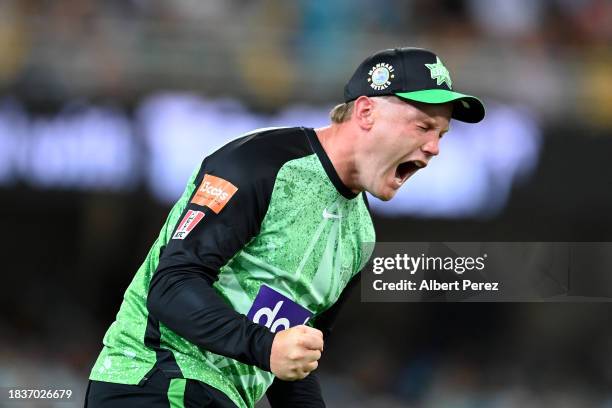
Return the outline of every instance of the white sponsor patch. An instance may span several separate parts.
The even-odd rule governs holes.
[[[199,222],[204,217],[204,213],[200,211],[188,210],[184,217],[180,223],[172,239],[184,239]]]

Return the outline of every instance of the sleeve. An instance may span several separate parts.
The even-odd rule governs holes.
[[[265,393],[272,408],[286,407],[305,408],[324,408],[325,406],[320,385],[315,372],[313,372],[302,380],[294,381],[285,381],[275,378],[273,383]],[[342,293],[339,299],[332,307],[321,314],[315,320],[314,327],[322,331],[324,336],[325,341],[327,341],[332,331],[339,312],[359,283],[362,275],[360,273],[352,279]]]
[[[333,331],[337,317],[344,304],[361,281],[361,273],[359,273],[351,279],[337,301],[327,310],[319,315],[314,320],[314,327],[322,331],[324,336],[324,340],[326,341]]]
[[[273,383],[267,390],[266,395],[272,408],[281,408],[285,407],[300,408],[324,408],[325,404],[323,400],[321,390],[318,379],[315,372],[311,372],[308,376],[301,380],[297,381],[285,381],[275,378]]]
[[[235,311],[218,293],[212,285],[217,278],[220,268],[258,232],[270,198],[266,196],[266,183],[242,170],[239,163],[225,163],[215,166],[207,166],[206,159],[195,182],[197,187],[173,231],[171,238],[160,256],[160,261],[151,281],[147,302],[148,312],[171,330],[203,349],[270,371],[269,360],[274,335],[268,328],[253,323],[245,316]]]

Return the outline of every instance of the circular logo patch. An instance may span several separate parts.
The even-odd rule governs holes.
[[[368,81],[373,89],[378,90],[383,90],[387,88],[391,83],[391,81],[394,77],[394,68],[390,64],[384,63],[378,63],[369,70],[368,75]]]

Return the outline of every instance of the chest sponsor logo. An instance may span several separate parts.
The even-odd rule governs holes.
[[[312,313],[292,300],[265,285],[262,285],[247,316],[253,322],[269,328],[274,334],[278,331],[285,330],[291,327],[304,324],[312,317]]]
[[[185,239],[185,238],[201,220],[204,217],[204,213],[200,211],[188,210],[177,228],[175,233],[171,239]]]
[[[212,175],[206,174],[203,179],[196,193],[191,201],[194,204],[207,207],[218,214],[236,192],[238,188],[226,180]]]

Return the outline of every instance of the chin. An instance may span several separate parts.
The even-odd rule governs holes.
[[[395,190],[388,190],[388,191],[372,193],[372,195],[382,201],[388,201],[392,199],[395,195],[397,191]]]

